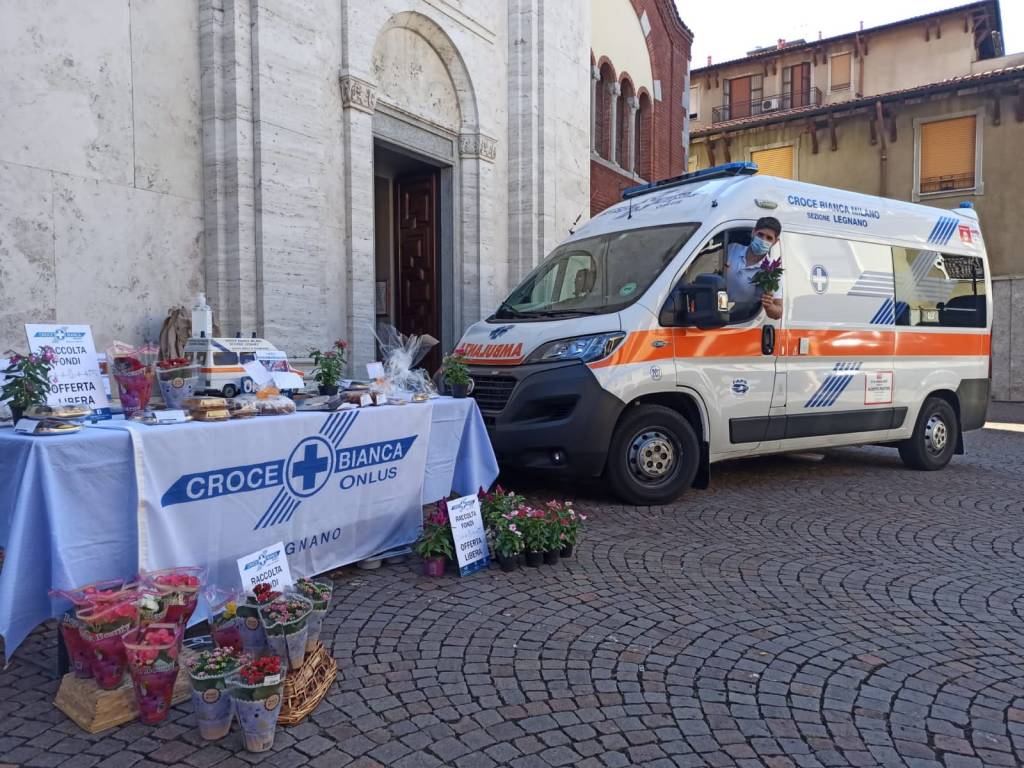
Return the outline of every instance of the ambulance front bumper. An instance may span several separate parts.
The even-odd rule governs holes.
[[[568,362],[508,367],[476,367],[469,369],[474,381],[473,396],[480,408],[501,467],[555,470],[596,477],[603,471],[612,433],[624,405],[622,401],[602,388],[589,368],[580,362]]]

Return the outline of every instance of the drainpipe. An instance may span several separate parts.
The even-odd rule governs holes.
[[[887,195],[887,148],[882,103],[879,99],[875,104],[876,121],[879,140],[880,152],[880,167],[879,196],[884,197]]]

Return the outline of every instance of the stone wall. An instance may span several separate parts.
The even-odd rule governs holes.
[[[199,93],[198,11],[194,4],[177,0],[54,0],[43,3],[4,2],[0,31],[0,350],[26,347],[25,322],[90,322],[100,348],[114,339],[156,339],[168,307],[188,303],[202,287],[202,204]]]

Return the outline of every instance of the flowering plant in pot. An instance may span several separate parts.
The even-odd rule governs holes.
[[[186,626],[198,603],[198,594],[206,571],[203,567],[189,566],[155,571],[144,574],[143,583],[161,594],[168,607],[166,620]]]
[[[472,392],[472,380],[469,374],[465,350],[461,347],[454,350],[451,354],[444,357],[442,361],[442,376],[454,398],[464,398]]]
[[[296,584],[297,591],[312,602],[312,610],[308,619],[308,629],[306,643],[306,653],[313,652],[320,636],[323,621],[328,611],[334,585],[332,580],[314,580],[300,577]]]
[[[413,546],[414,550],[423,560],[423,573],[427,576],[443,576],[446,560],[454,557],[454,545],[446,503],[439,503],[434,511],[428,514],[425,519],[421,536]]]
[[[233,649],[236,653],[241,654],[244,649],[241,627],[242,621],[238,614],[238,606],[239,598],[237,593],[225,591],[218,589],[212,589],[205,592],[210,609],[209,623],[213,640],[217,647]]]
[[[548,546],[549,540],[549,523],[545,511],[535,508],[525,507],[521,509],[519,526],[523,531],[526,565],[530,567],[538,567],[544,562],[544,553]]]
[[[517,564],[519,554],[524,551],[524,537],[521,510],[517,509],[502,515],[491,528],[494,550],[501,569],[506,572],[514,570]]]
[[[0,389],[0,402],[8,402],[15,425],[29,407],[44,404],[51,388],[50,371],[56,359],[55,351],[47,345],[39,354],[34,353],[24,356],[15,353],[10,357],[7,368],[3,370],[0,380],[5,381]]]
[[[171,706],[174,686],[178,675],[178,662],[183,628],[174,622],[135,628],[124,635],[124,645],[138,705],[141,723],[156,724],[165,719]]]
[[[93,677],[91,661],[92,657],[92,650],[80,633],[84,623],[76,615],[76,608],[94,608],[98,596],[119,593],[124,583],[124,579],[114,579],[65,590],[50,590],[50,596],[54,601],[55,614],[64,611],[59,620],[60,631],[67,650],[75,677],[88,680]],[[63,606],[58,607],[59,602],[64,600],[70,601],[75,608],[66,611]]]
[[[164,622],[168,611],[168,607],[162,595],[155,591],[148,589],[143,589],[138,594],[136,604],[138,611],[138,623],[140,627],[146,627],[152,624]]]
[[[347,343],[344,339],[337,339],[330,349],[324,351],[312,347],[308,353],[314,362],[313,379],[319,383],[319,391],[321,395],[337,395],[339,381],[346,363]]]
[[[94,679],[101,689],[110,690],[117,688],[122,682],[126,664],[124,636],[136,626],[138,619],[138,609],[133,598],[121,602],[96,604],[78,609],[76,615],[82,624],[80,634],[92,653],[91,666]]]
[[[136,412],[144,410],[149,402],[152,390],[152,380],[150,372],[144,364],[136,357],[129,355],[113,357],[113,374],[119,390],[119,398],[126,419],[130,419]]]
[[[264,627],[271,652],[287,660],[290,670],[300,670],[305,658],[306,642],[308,631],[308,618],[312,610],[312,602],[298,594],[286,594],[266,604],[260,606],[260,616]]]
[[[578,513],[573,509],[571,501],[549,501],[547,505],[559,522],[559,537],[560,557],[565,558],[571,557],[587,517],[584,513]]]
[[[198,724],[201,738],[208,740],[216,740],[222,738],[229,732],[233,716],[232,698],[227,693],[227,677],[238,670],[248,659],[232,647],[221,647],[199,651],[187,662],[186,667],[191,681],[192,701]]]
[[[486,526],[490,528],[499,523],[505,515],[516,512],[527,504],[525,498],[510,491],[506,491],[499,484],[492,493],[487,493],[481,488],[477,495],[480,500],[482,518]]]
[[[252,595],[247,597],[246,602],[237,604],[236,613],[240,620],[239,629],[242,639],[242,644],[245,652],[255,657],[260,655],[265,649],[267,645],[266,633],[263,627],[259,612],[259,605],[268,604],[281,596],[281,592],[275,591],[269,583],[259,583],[254,586]]]
[[[245,749],[251,752],[263,752],[272,749],[277,720],[281,710],[283,685],[285,675],[281,658],[276,656],[266,656],[247,664],[231,675],[227,679],[242,732]]]

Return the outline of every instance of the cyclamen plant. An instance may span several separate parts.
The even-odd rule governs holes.
[[[774,259],[766,256],[759,265],[759,269],[749,281],[765,293],[776,293],[779,289],[784,270],[781,264],[781,257]]]
[[[26,356],[15,354],[10,356],[8,367],[2,372],[6,380],[0,390],[0,402],[6,401],[13,410],[23,411],[31,406],[43,404],[52,387],[50,371],[57,357],[52,347],[45,346],[40,353],[33,353]]]

